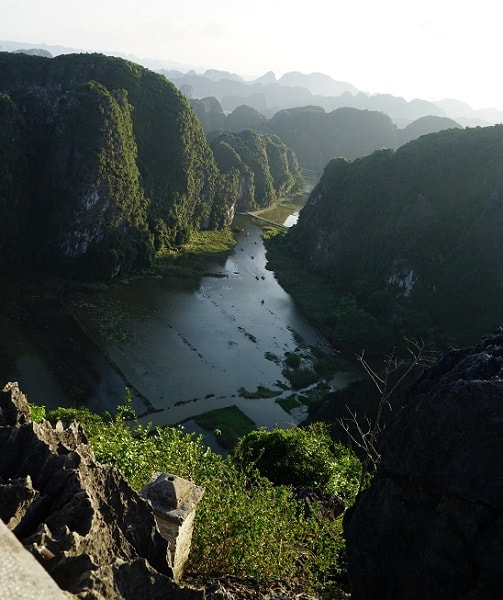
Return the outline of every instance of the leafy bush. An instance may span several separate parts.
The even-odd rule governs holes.
[[[121,410],[116,418],[103,418],[85,409],[58,409],[47,414],[51,422],[60,419],[67,423],[75,417],[82,423],[97,459],[112,464],[120,470],[135,489],[141,488],[155,471],[171,472],[195,482],[206,490],[198,509],[188,572],[204,576],[217,575],[252,576],[260,580],[285,579],[300,579],[307,588],[320,589],[342,570],[344,549],[340,520],[334,521],[313,514],[307,515],[288,487],[275,485],[256,471],[243,456],[237,463],[232,457],[224,458],[203,445],[201,437],[185,433],[181,426],[156,429],[125,421]],[[307,451],[301,458],[313,472],[311,479],[315,480],[315,465],[319,465],[331,474],[325,486],[348,499],[350,465],[356,460],[340,450],[329,451],[325,428],[313,427],[303,432],[297,429],[298,446]],[[298,453],[290,462],[300,462]]]
[[[262,476],[266,477],[275,484],[282,485],[317,487],[334,494],[338,494],[348,503],[352,502],[356,493],[360,466],[358,461],[350,451],[341,445],[333,442],[326,427],[319,422],[306,428],[276,429],[272,432],[262,429],[256,430],[242,437],[235,449],[233,456],[237,463],[244,467],[251,465],[255,466]]]

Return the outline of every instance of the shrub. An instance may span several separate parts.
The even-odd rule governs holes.
[[[295,500],[289,487],[275,485],[244,460],[237,462],[231,457],[224,458],[203,445],[202,438],[185,432],[182,427],[167,427],[153,430],[138,423],[126,422],[120,412],[116,418],[103,418],[85,409],[60,409],[47,413],[52,422],[61,418],[66,423],[77,417],[85,430],[96,457],[99,461],[111,463],[120,470],[135,489],[141,488],[155,471],[171,472],[192,481],[206,489],[198,508],[188,571],[202,576],[231,575],[242,577],[251,576],[260,580],[287,579],[300,579],[307,589],[321,588],[340,573],[344,548],[340,519],[335,521],[315,515],[306,515],[301,505]],[[310,466],[309,454],[318,455],[316,445],[326,439],[326,429],[312,426],[305,435],[312,442],[303,444],[308,453],[304,458]],[[331,489],[336,489],[335,469],[327,485]],[[325,460],[335,462],[335,455],[327,455]],[[346,484],[341,477],[342,489]],[[303,433],[296,436],[301,440]]]
[[[241,438],[234,451],[234,460],[243,467],[254,465],[260,473],[274,483],[280,485],[317,487],[339,495],[348,503],[352,502],[357,490],[360,464],[354,455],[342,445],[333,443],[326,426],[318,423],[305,428],[277,429],[271,432],[263,429],[254,431]]]

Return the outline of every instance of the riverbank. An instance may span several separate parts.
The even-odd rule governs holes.
[[[152,271],[105,284],[81,284],[27,277],[17,290],[7,294],[16,310],[13,317],[4,309],[2,354],[4,369],[1,374],[4,380],[18,379],[29,394],[44,391],[48,407],[87,405],[94,410],[115,412],[116,406],[123,403],[125,386],[131,389],[136,413],[146,415],[141,419],[159,426],[183,422],[187,428],[200,433],[200,426],[234,434],[243,427],[288,427],[303,420],[309,411],[331,387],[331,377],[335,371],[345,370],[338,357],[333,357],[324,339],[310,327],[268,269],[260,230],[248,218],[236,221],[234,236],[230,231],[217,234],[205,232],[193,238],[191,244],[178,251],[161,257]]]

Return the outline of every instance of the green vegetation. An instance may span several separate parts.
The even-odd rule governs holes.
[[[165,428],[153,430],[134,422],[125,422],[131,415],[127,400],[115,418],[103,418],[84,409],[58,409],[47,414],[53,424],[60,418],[65,424],[75,418],[82,423],[97,459],[112,464],[120,470],[135,489],[141,488],[154,471],[170,472],[193,481],[206,490],[198,508],[188,573],[204,576],[232,575],[243,577],[251,576],[263,581],[278,579],[291,579],[302,583],[306,590],[316,590],[332,600],[340,595],[333,579],[344,569],[344,545],[341,533],[341,517],[335,521],[322,516],[322,511],[306,511],[304,502],[295,500],[291,485],[277,485],[257,472],[254,454],[250,463],[245,455],[257,436],[261,441],[266,432],[251,433],[248,442],[241,443],[235,458],[217,455],[203,445],[201,438],[184,432],[182,428]],[[292,469],[292,480],[303,485],[308,481],[340,496],[349,504],[354,496],[354,474],[359,472],[359,461],[346,450],[330,443],[324,427],[318,426],[304,430],[274,431],[270,440],[279,438],[280,443],[261,442],[267,450],[267,462],[274,477],[274,453],[280,463]],[[284,449],[289,457],[277,450],[280,446]]]
[[[424,136],[394,151],[383,150],[352,162],[340,159],[331,162],[300,215],[298,224],[282,236],[277,236],[268,241],[268,258],[280,282],[293,296],[308,318],[322,329],[336,347],[352,352],[384,353],[407,337],[432,341],[439,347],[465,343],[500,325],[503,318],[503,269],[500,259],[499,239],[503,226],[503,214],[499,200],[503,193],[503,125],[485,128],[452,129]]]
[[[294,153],[276,136],[260,134],[252,130],[245,130],[238,133],[225,132],[212,139],[211,147],[217,163],[220,169],[232,183],[238,202],[238,210],[252,210],[268,207],[277,199],[287,194],[303,192],[303,181],[298,163]]]
[[[29,189],[27,185],[28,171],[26,131],[24,122],[16,106],[9,96],[0,93],[0,213],[2,225],[2,234],[0,238],[0,271],[19,268],[28,258],[26,244],[19,247],[18,238],[25,239],[26,235],[25,225],[27,216],[27,204]]]
[[[280,359],[275,353],[268,351],[264,355],[266,359],[276,364],[280,364]]]
[[[248,399],[272,398],[277,396],[281,394],[281,391],[272,390],[263,386],[259,385],[255,392],[251,392],[242,387],[238,389],[239,396]]]
[[[307,200],[307,194],[302,195],[298,195],[286,200],[281,200],[273,204],[270,208],[258,211],[256,214],[275,223],[281,224],[285,222],[287,218],[295,212],[300,210]]]
[[[12,243],[0,245],[0,266],[5,270],[14,267],[12,257],[22,255],[24,268],[66,272],[91,278],[107,278],[132,271],[150,264],[155,252],[176,247],[188,240],[192,231],[222,227],[228,223],[229,211],[236,197],[232,176],[223,177],[219,172],[201,126],[185,98],[163,77],[126,60],[95,54],[63,55],[50,59],[22,54],[0,53],[0,78],[4,93],[0,99],[0,159],[5,152],[9,159],[2,162],[2,182],[0,186],[0,217],[4,224],[12,220]]]
[[[279,398],[275,401],[281,406],[281,408],[290,414],[293,410],[302,406],[301,402],[296,398],[298,397],[294,394],[286,398]]]
[[[296,368],[285,368],[282,372],[285,377],[290,383],[291,387],[295,390],[299,390],[307,387],[313,384],[319,380],[318,376],[311,368],[307,367],[300,367]]]
[[[194,417],[195,422],[206,430],[215,432],[219,441],[224,448],[233,448],[236,444],[239,438],[254,429],[255,423],[248,417],[236,406],[234,405],[225,408],[213,410]]]
[[[151,275],[162,274],[177,277],[187,280],[193,280],[195,284],[199,284],[201,276],[216,275],[208,272],[208,262],[220,261],[224,262],[229,252],[235,246],[236,242],[229,229],[224,230],[191,232],[187,241],[178,248],[160,252],[151,268],[146,273]]]
[[[326,113],[324,109],[318,106],[305,106],[277,111],[264,129],[276,135],[294,151],[302,167],[319,173],[332,158],[343,156],[351,159],[367,155],[381,147],[397,147],[398,143],[396,126],[388,115],[381,112],[345,107]]]
[[[318,423],[305,428],[277,429],[270,431],[260,429],[253,431],[241,438],[233,453],[234,459],[242,466],[253,464],[261,474],[277,485],[289,485],[319,488],[334,494],[338,494],[349,504],[354,501],[360,475],[359,464],[349,450],[340,444],[335,444],[331,438],[325,425]]]

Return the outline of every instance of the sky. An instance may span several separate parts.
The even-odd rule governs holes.
[[[503,84],[500,77],[501,33],[498,4],[493,0],[470,2],[462,0],[309,0],[302,2],[290,0],[0,0],[0,39],[63,46],[107,53],[117,52],[142,58],[161,59],[201,70],[212,68],[235,72],[249,79],[273,70],[278,78],[288,71],[323,72],[340,81],[346,81],[369,93],[390,93],[407,99],[420,98],[433,101],[449,98],[465,101],[474,108],[496,107],[503,110]]]

